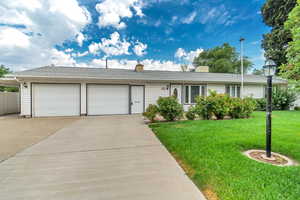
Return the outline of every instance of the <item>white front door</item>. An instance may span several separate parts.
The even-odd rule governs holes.
[[[175,96],[178,100],[179,103],[181,103],[182,95],[182,91],[181,93],[182,89],[182,86],[180,85],[171,85],[171,96]]]
[[[143,113],[144,109],[144,86],[131,86],[131,113],[134,114]]]

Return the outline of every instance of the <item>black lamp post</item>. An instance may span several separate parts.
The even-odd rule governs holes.
[[[272,78],[275,74],[276,69],[276,65],[273,60],[270,60],[270,59],[266,61],[265,66],[263,66],[264,73],[267,78],[267,96],[266,115],[266,155],[269,159],[271,156],[271,145],[272,123],[271,119],[272,107]]]

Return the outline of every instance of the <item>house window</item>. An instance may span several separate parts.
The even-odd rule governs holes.
[[[187,104],[192,104],[196,103],[196,97],[201,96],[205,96],[206,94],[206,86],[202,85],[187,85],[183,88],[185,88],[184,93],[185,91],[185,101],[183,101]]]
[[[241,89],[240,85],[226,85],[225,88],[225,93],[229,95],[231,97],[241,97]]]
[[[191,86],[191,103],[196,103],[196,101],[195,101],[197,96],[199,96],[200,92],[200,86]]]

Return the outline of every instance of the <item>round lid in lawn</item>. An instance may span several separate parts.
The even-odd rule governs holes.
[[[242,153],[247,156],[249,158],[257,161],[260,162],[271,164],[277,166],[294,166],[299,164],[295,161],[291,159],[286,156],[276,153],[272,152],[270,158],[266,156],[266,151],[262,150],[249,150]]]

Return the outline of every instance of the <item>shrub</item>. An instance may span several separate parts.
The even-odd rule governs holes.
[[[277,89],[273,91],[272,96],[273,110],[289,110],[289,109],[293,104],[296,101],[297,97],[296,93],[294,90],[290,89],[285,89],[277,88]]]
[[[294,110],[299,111],[300,111],[300,107],[298,106],[297,105],[294,109]]]
[[[194,120],[196,117],[196,108],[192,106],[190,107],[189,108],[189,109],[187,113],[185,114],[187,119],[190,120]]]
[[[235,119],[242,118],[249,118],[254,111],[257,107],[256,100],[250,97],[247,97],[243,99],[237,98],[231,98],[230,103],[231,101],[230,105],[229,116],[232,118],[237,118]]]
[[[265,98],[262,98],[254,100],[256,101],[256,109],[254,110],[261,111],[265,111],[266,109],[266,99]]]
[[[199,97],[196,98],[195,112],[199,117],[203,117],[202,118],[207,120],[212,118],[213,115],[212,110],[212,106],[208,100],[207,99],[207,98],[199,96]]]
[[[230,107],[230,98],[228,95],[222,94],[218,94],[214,91],[211,91],[209,96],[207,98],[207,102],[208,100],[211,109],[209,109],[210,113],[213,113],[217,119],[224,119],[224,117],[228,114]]]
[[[252,113],[253,113],[257,106],[256,102],[257,101],[252,98],[248,97],[243,99],[237,98],[231,98],[230,103],[231,101],[230,105],[229,116],[232,118],[249,118]]]
[[[256,101],[252,98],[248,97],[243,99],[242,100],[243,106],[243,110],[242,117],[245,118],[249,118],[256,108],[257,106]]]
[[[234,119],[235,118],[242,118],[243,106],[242,100],[239,98],[231,98],[230,101],[230,103],[229,116]]]
[[[195,112],[204,119],[210,119],[214,116],[218,119],[224,119],[224,117],[228,114],[230,107],[230,97],[226,95],[222,94],[218,94],[214,91],[210,91],[210,95],[207,97],[197,97],[196,101]]]
[[[151,104],[147,107],[146,112],[143,113],[143,117],[144,116],[152,122],[155,122],[155,118],[158,113],[158,107],[155,105]]]
[[[180,119],[183,115],[183,108],[182,106],[175,97],[171,96],[172,97],[160,97],[157,102],[158,106],[158,110],[161,116],[168,121],[173,121],[176,119]]]

